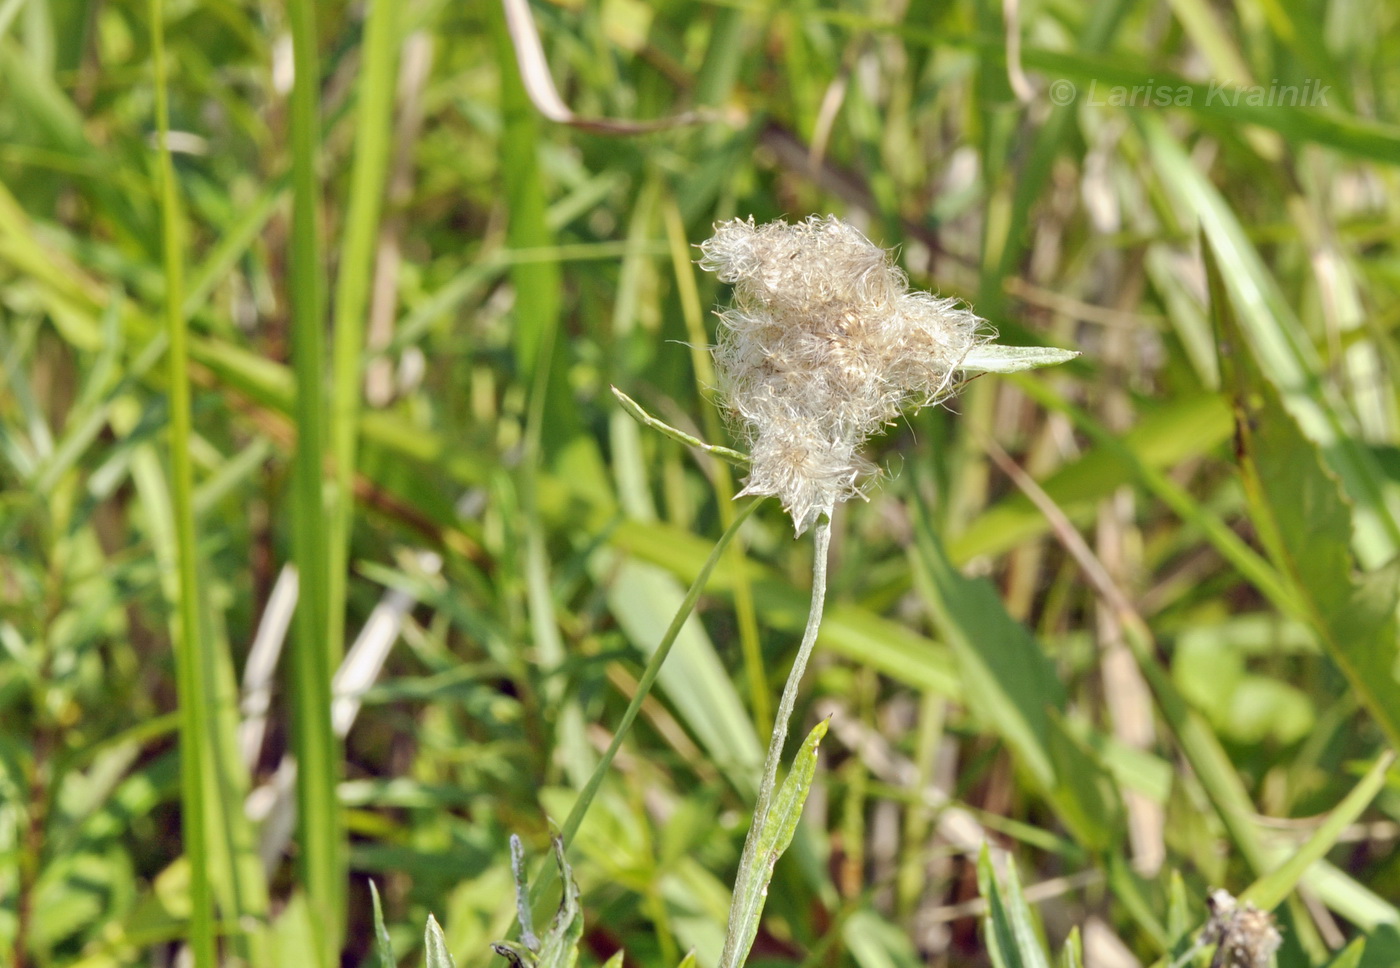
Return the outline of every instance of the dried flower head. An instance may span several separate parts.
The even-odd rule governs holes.
[[[1218,889],[1210,894],[1207,900],[1210,916],[1200,938],[1205,943],[1218,945],[1211,963],[1212,968],[1268,968],[1274,954],[1281,945],[1282,939],[1271,914],[1260,910],[1248,902],[1241,904],[1226,891]]]
[[[860,493],[877,469],[858,453],[866,438],[906,410],[928,406],[948,396],[953,378],[975,347],[989,338],[980,319],[956,301],[909,289],[907,278],[886,252],[836,216],[813,217],[792,226],[781,220],[758,226],[751,219],[718,223],[713,237],[703,244],[700,265],[734,287],[734,304],[720,313],[719,341],[714,351],[721,391],[741,421],[753,463],[742,494],[777,495],[800,534],[838,503]]]

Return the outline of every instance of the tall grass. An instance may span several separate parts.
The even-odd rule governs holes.
[[[190,449],[192,431],[187,320],[184,311],[184,243],[183,220],[169,147],[169,120],[163,3],[153,0],[149,7],[158,139],[158,185],[161,214],[162,265],[166,290],[164,300],[169,378],[169,436],[172,509],[176,535],[175,557],[178,569],[177,623],[174,638],[180,718],[181,798],[185,848],[189,864],[189,939],[196,968],[215,965],[215,920],[209,851],[210,835],[206,803],[210,790],[205,781],[211,738],[206,727],[213,691],[209,682],[208,640],[201,627],[201,594],[193,502],[193,476]]]
[[[339,557],[330,544],[339,507],[326,505],[326,423],[325,284],[321,237],[320,62],[315,4],[300,1],[287,6],[291,32],[293,81],[289,106],[292,182],[292,208],[287,273],[292,359],[296,382],[294,420],[296,433],[292,476],[294,516],[292,520],[293,556],[298,569],[299,597],[288,681],[293,702],[292,724],[296,764],[296,797],[299,867],[308,902],[317,964],[331,966],[341,945],[345,912],[345,843],[337,792],[342,756],[331,727],[332,674],[344,647],[330,638],[330,563]]]

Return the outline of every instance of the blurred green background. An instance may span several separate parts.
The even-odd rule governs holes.
[[[764,3],[616,0],[393,4],[0,0],[0,965],[168,966],[188,941],[199,965],[370,965],[372,878],[403,964],[420,964],[423,922],[435,913],[458,965],[491,965],[515,918],[507,837],[520,833],[535,864],[593,770],[687,586],[736,512],[734,471],[634,423],[608,391],[615,384],[663,419],[715,443],[730,442],[706,354],[722,289],[692,263],[716,219],[839,213],[897,255],[916,285],[964,298],[1012,344],[1070,346],[1084,357],[1054,371],[974,380],[957,400],[894,425],[872,454],[888,475],[836,518],[829,611],[797,726],[833,717],[800,837],[778,867],[754,964],[864,968],[986,964],[975,856],[984,841],[1016,858],[1037,925],[1054,950],[1077,928],[1090,966],[1165,964],[1188,949],[1210,887],[1246,890],[1285,924],[1278,965],[1400,965],[1400,795],[1370,767],[1400,741],[1395,612],[1400,519],[1395,330],[1400,320],[1400,7],[1380,0]],[[768,501],[722,560],[569,850],[583,894],[585,966],[625,949],[628,968],[715,962],[763,745],[805,613],[812,547]],[[158,121],[168,95],[168,170]]]

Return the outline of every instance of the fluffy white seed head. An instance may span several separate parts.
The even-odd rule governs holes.
[[[877,469],[858,453],[866,438],[904,411],[936,403],[947,395],[954,375],[971,349],[987,339],[981,320],[956,301],[909,289],[907,278],[886,252],[836,216],[813,217],[792,226],[781,220],[759,226],[750,219],[717,223],[714,236],[703,244],[700,265],[734,287],[733,306],[721,311],[715,358],[720,387],[748,442],[753,463],[742,494],[777,495],[800,534],[838,503],[860,493]]]

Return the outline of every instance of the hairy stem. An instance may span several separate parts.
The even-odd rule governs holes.
[[[802,678],[814,648],[822,617],[825,597],[831,526],[830,517],[823,515],[815,527],[812,595],[808,618],[797,656],[789,673],[779,704],[757,796],[753,821],[746,838],[736,879],[736,896],[748,880],[766,875],[765,859],[757,856],[760,833],[768,817],[777,779],[777,774]],[[741,940],[742,932],[732,911],[719,968],[739,968],[749,951]]]

